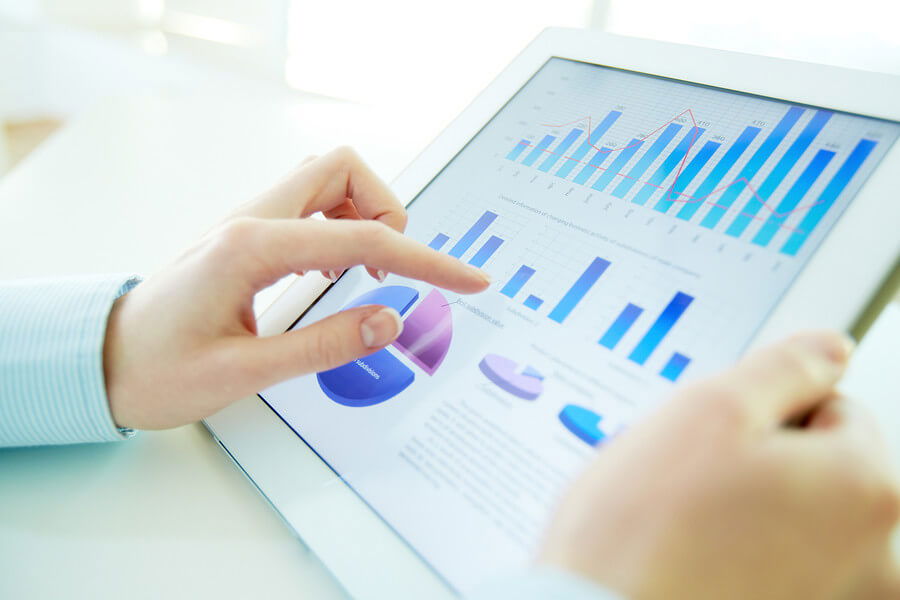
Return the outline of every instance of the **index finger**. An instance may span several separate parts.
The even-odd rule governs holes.
[[[461,293],[473,293],[483,291],[490,282],[489,276],[483,271],[430,248],[387,227],[374,222],[351,220],[278,219],[237,219],[228,224],[230,235],[237,237],[233,246],[240,249],[239,257],[246,265],[246,273],[256,288],[288,274],[307,270],[340,271],[356,265],[362,265],[385,272],[420,280]]]
[[[259,198],[238,211],[238,216],[277,219],[300,218],[340,207],[349,201],[362,219],[377,221],[397,231],[404,231],[407,220],[405,209],[387,185],[366,165],[355,151],[348,147],[340,147],[303,165]]]

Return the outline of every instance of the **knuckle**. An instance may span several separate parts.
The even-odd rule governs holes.
[[[307,364],[313,364],[324,365],[328,368],[332,368],[340,365],[347,361],[344,341],[344,336],[340,335],[338,331],[328,329],[318,332],[314,343],[308,347],[314,356],[307,356]]]
[[[259,226],[258,220],[250,217],[239,217],[229,221],[219,228],[215,236],[215,244],[218,248],[226,250],[232,250],[244,247],[251,243]]]
[[[375,246],[387,243],[389,234],[387,226],[377,221],[358,221],[359,231],[359,235],[361,239],[365,244]]]
[[[747,394],[742,388],[717,378],[701,385],[697,385],[692,391],[705,412],[723,424],[741,424],[747,419],[749,407],[749,400]]]
[[[854,452],[848,452],[839,460],[835,461],[832,477],[832,484],[836,493],[841,495],[849,505],[862,508],[871,521],[877,525],[892,528],[900,518],[900,488],[895,478],[884,469],[870,463],[867,467],[867,459],[862,456],[854,456]]]
[[[788,345],[782,349],[781,355],[778,358],[781,362],[784,368],[799,380],[808,383],[815,383],[821,380],[821,370],[818,363],[810,353],[802,349],[792,345]]]
[[[342,145],[335,148],[331,153],[334,158],[343,164],[355,164],[361,162],[358,152],[352,147],[348,145]]]
[[[695,432],[717,439],[721,437],[731,440],[740,439],[735,433],[745,428],[750,418],[750,410],[746,394],[736,387],[716,378],[693,384],[683,389],[672,404],[673,410],[680,411],[682,418],[686,419]],[[676,408],[679,403],[684,410]]]
[[[408,224],[408,214],[404,209],[398,212],[397,220],[400,228],[402,232],[404,230]]]

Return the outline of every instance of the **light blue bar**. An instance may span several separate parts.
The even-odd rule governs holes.
[[[543,155],[546,149],[556,138],[551,135],[545,135],[542,139],[526,157],[521,163],[527,166],[531,166],[539,157]]]
[[[833,114],[828,111],[817,111],[813,117],[799,135],[766,178],[757,191],[757,194],[751,197],[724,233],[733,237],[738,237],[742,234],[787,175],[791,171]]]
[[[442,233],[438,233],[432,241],[430,242],[429,247],[435,250],[440,250],[449,239],[448,236]]]
[[[623,198],[659,155],[677,134],[681,130],[682,126],[677,124],[670,124],[636,164],[632,168],[629,172],[616,187],[613,191],[612,195],[619,198]]]
[[[658,201],[654,208],[658,211],[665,213],[680,197],[684,190],[696,176],[722,144],[710,141],[706,143],[688,164],[682,172],[676,176],[675,180],[663,198]]]
[[[534,274],[535,270],[527,266],[523,265],[518,270],[502,289],[500,293],[512,298],[519,292],[524,285]]]
[[[706,215],[701,222],[701,226],[712,229],[717,225],[726,212],[745,188],[746,182],[752,179],[803,114],[805,109],[792,106],[752,156],[746,165],[742,168],[733,184],[729,187]]]
[[[562,323],[575,307],[578,303],[588,292],[611,263],[601,258],[597,257],[592,262],[552,310],[548,316],[552,320]]]
[[[496,236],[491,236],[476,253],[469,262],[469,264],[479,268],[481,268],[485,263],[503,243],[504,240]]]
[[[518,158],[525,149],[531,145],[530,141],[526,139],[522,139],[507,155],[506,158],[510,160],[514,160]]]
[[[626,146],[618,151],[619,154],[610,166],[595,182],[591,187],[600,191],[604,190],[608,185],[620,172],[643,145],[643,141],[634,137]]]
[[[601,138],[616,121],[620,117],[622,113],[618,111],[611,111],[597,127],[593,131],[588,138],[564,163],[557,171],[556,176],[566,178],[576,165],[580,164],[582,160],[592,148],[595,148]]]
[[[449,251],[449,255],[459,259],[471,246],[475,242],[479,236],[483,234],[490,224],[497,218],[497,214],[487,210],[479,219],[462,237]]]
[[[688,200],[677,214],[678,219],[689,220],[706,201],[709,196],[715,192],[716,188],[728,172],[760,132],[760,128],[747,126],[736,141],[730,148],[695,192],[694,197]]]
[[[678,379],[684,370],[690,363],[691,359],[677,352],[672,355],[672,356],[660,372],[661,376],[674,382]]]
[[[800,202],[823,171],[834,157],[834,152],[820,149],[809,164],[804,170],[767,220],[754,237],[752,241],[755,245],[766,246],[780,229],[791,212],[796,209]]]
[[[782,247],[781,252],[791,256],[796,255],[821,220],[830,209],[877,144],[874,140],[862,139],[841,166],[819,197],[817,203],[811,207],[799,225],[797,231],[791,235]]]
[[[543,303],[543,300],[533,295],[529,295],[523,303],[527,307],[533,310],[537,310]]]
[[[631,353],[629,359],[639,364],[643,365],[673,327],[694,299],[681,291],[676,294]]]
[[[584,131],[581,129],[573,129],[557,146],[541,164],[539,168],[540,171],[546,172],[550,170],[564,154],[568,149],[581,135]]]
[[[662,184],[671,172],[680,165],[686,155],[703,134],[705,129],[696,127],[692,127],[682,139],[673,151],[667,158],[657,169],[648,181],[633,198],[632,202],[643,206],[651,196],[662,188]]]
[[[582,185],[588,180],[590,176],[597,172],[599,168],[612,153],[613,151],[611,148],[605,147],[597,151],[590,160],[588,164],[584,167],[582,169],[574,179],[574,183]]]
[[[611,350],[615,348],[620,341],[643,311],[639,306],[629,303],[621,312],[613,323],[607,330],[598,342],[601,345]]]

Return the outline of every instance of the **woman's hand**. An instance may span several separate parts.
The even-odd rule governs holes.
[[[319,270],[333,279],[350,266],[364,264],[374,279],[383,280],[387,272],[418,279],[461,293],[481,292],[490,284],[486,273],[402,236],[407,214],[388,188],[350,149],[339,149],[319,158],[312,158],[272,190],[242,208],[174,262],[116,302],[111,313],[104,350],[104,367],[111,412],[118,426],[140,429],[159,429],[186,424],[211,415],[228,404],[282,380],[302,374],[329,369],[378,350],[395,340],[403,326],[395,310],[379,306],[366,306],[344,311],[304,328],[272,337],[258,338],[252,306],[254,294],[288,274]],[[320,212],[327,220],[306,218]]]
[[[875,428],[834,390],[848,360],[849,344],[836,334],[808,334],[750,356],[731,371],[682,391],[658,412],[603,449],[560,506],[549,532],[539,561],[571,570],[621,592],[628,600],[727,599],[803,600],[826,599],[900,599],[900,578],[890,556],[890,536],[900,512],[897,483],[884,461],[885,454]]]

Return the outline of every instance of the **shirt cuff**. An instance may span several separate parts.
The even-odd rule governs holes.
[[[467,600],[625,600],[624,598],[581,577],[563,570],[545,566],[541,566],[504,577],[495,579],[480,587],[472,594],[466,596]]]
[[[112,419],[107,398],[103,366],[103,349],[109,313],[115,300],[129,291],[141,281],[138,277],[125,275],[14,281],[0,283],[0,446],[21,446],[122,440],[133,434],[130,430],[120,430]]]

